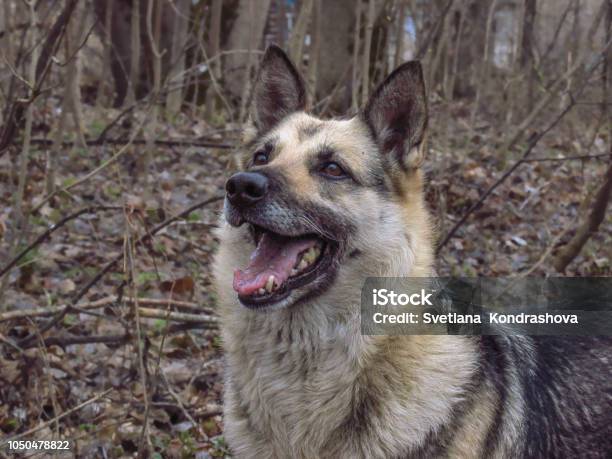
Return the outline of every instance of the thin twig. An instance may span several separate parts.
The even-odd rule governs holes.
[[[139,307],[138,310],[140,317],[151,318],[187,323],[199,323],[216,324],[218,318],[207,315],[201,315],[186,313],[169,311],[165,311],[158,309]]]
[[[569,229],[569,225],[567,228],[563,230],[556,236],[553,239],[546,250],[537,261],[534,265],[524,272],[518,274],[517,278],[523,278],[531,275],[535,270],[539,268],[555,249],[557,244],[567,233]]]
[[[217,404],[209,403],[204,408],[198,409],[194,412],[194,416],[199,419],[204,419],[215,416],[223,414],[223,407]]]
[[[232,144],[202,141],[195,139],[182,139],[180,140],[154,140],[153,143],[158,146],[175,147],[185,146],[190,147],[216,148],[221,149],[232,149],[237,146]],[[131,141],[128,139],[107,139],[99,137],[95,139],[85,141],[86,145],[91,146],[95,146],[107,144],[124,144]],[[46,139],[36,138],[31,140],[32,145],[33,144],[49,146],[53,144],[53,139]],[[141,145],[147,143],[147,139],[132,139],[131,144]],[[60,145],[68,147],[74,145],[76,141],[62,141]]]
[[[193,318],[200,318],[199,322],[214,322],[214,311],[209,308],[200,307],[196,303],[166,299],[141,298],[123,297],[121,300],[131,305],[137,301],[141,305],[150,306],[154,308],[172,308],[181,309],[191,312],[186,316],[188,322],[198,322]],[[47,317],[63,312],[69,305],[62,305],[51,307],[42,307],[14,310],[0,313],[0,322],[15,320],[26,318]],[[97,309],[116,304],[119,300],[118,296],[113,295],[94,301],[83,303],[79,305],[79,310],[88,310]],[[177,316],[173,316],[178,322],[183,320]]]
[[[143,391],[142,395],[145,408],[139,444],[139,453],[143,453],[141,448],[144,444],[145,440],[148,448],[147,452],[150,453],[152,448],[152,443],[150,438],[149,419],[150,410],[148,388],[148,374],[146,361],[148,344],[143,340],[143,336],[140,319],[140,309],[137,301],[135,301],[132,306],[133,313],[136,324],[136,334],[134,337],[134,345],[137,350],[140,377]],[[127,213],[125,213],[126,228],[125,233],[125,258],[127,261],[127,272],[129,273],[130,285],[133,297],[137,298],[136,293],[134,260],[135,250],[135,246],[132,233],[133,229],[128,217]]]
[[[605,153],[601,154],[585,155],[565,157],[561,157],[557,158],[553,157],[537,158],[532,158],[526,159],[522,162],[534,162],[557,161],[583,160],[605,158],[609,158],[611,154]]]
[[[168,391],[172,397],[176,402],[178,406],[185,416],[197,430],[200,435],[201,439],[208,440],[208,437],[204,431],[199,423],[198,424],[185,407],[179,396],[173,389],[169,381],[162,368],[159,368],[160,372],[165,384]]]
[[[589,204],[590,209],[584,222],[577,228],[576,232],[568,243],[561,247],[555,258],[554,263],[555,269],[559,272],[564,272],[568,265],[575,259],[591,236],[596,233],[606,216],[606,212],[612,193],[612,164],[611,162],[604,176],[604,180],[597,192]]]

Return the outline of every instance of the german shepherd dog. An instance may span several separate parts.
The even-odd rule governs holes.
[[[612,345],[608,338],[468,336],[363,336],[360,331],[360,295],[364,279],[370,276],[434,276],[431,224],[423,196],[422,164],[427,123],[427,104],[420,63],[408,62],[396,69],[374,92],[359,114],[351,118],[324,120],[306,113],[306,92],[301,76],[280,47],[270,47],[265,53],[253,91],[252,122],[245,135],[238,172],[227,181],[223,220],[218,232],[220,244],[214,265],[226,359],[224,414],[225,436],[235,456],[242,458],[417,458],[456,457],[543,458],[612,457]]]

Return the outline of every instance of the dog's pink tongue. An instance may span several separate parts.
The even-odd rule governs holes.
[[[276,285],[281,285],[288,277],[297,260],[297,256],[302,252],[315,245],[317,241],[313,238],[290,238],[268,233],[264,233],[250,259],[248,266],[244,269],[235,269],[234,274],[233,287],[241,296],[251,295],[259,289],[264,288],[270,275],[274,276]]]

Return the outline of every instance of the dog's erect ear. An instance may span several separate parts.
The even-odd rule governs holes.
[[[252,119],[258,132],[265,132],[273,127],[282,119],[291,113],[305,109],[306,103],[306,93],[303,81],[299,73],[283,50],[275,45],[270,45],[264,55],[254,87],[251,113]]]
[[[402,168],[409,168],[419,166],[422,158],[419,146],[423,141],[427,124],[427,104],[421,64],[415,60],[402,65],[389,75],[385,81],[377,88],[370,98],[363,112],[365,120],[373,131],[380,149],[385,154],[394,156],[389,158],[393,162],[397,161]]]

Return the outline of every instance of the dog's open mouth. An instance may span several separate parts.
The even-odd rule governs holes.
[[[287,236],[270,231],[258,226],[253,226],[253,231],[256,247],[250,257],[249,264],[243,269],[236,269],[234,273],[233,287],[237,292],[240,300],[246,307],[257,308],[273,304],[287,297],[292,290],[312,282],[329,268],[332,260],[332,244],[315,235]]]

